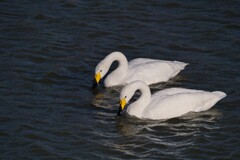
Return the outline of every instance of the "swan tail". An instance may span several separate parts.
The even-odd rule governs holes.
[[[193,110],[196,112],[205,111],[211,108],[220,100],[225,97],[226,97],[226,94],[224,92],[218,91],[213,91],[215,92],[211,92],[213,97],[211,99],[204,103],[204,105],[196,108]]]
[[[177,63],[181,70],[183,69],[188,65],[190,64],[188,63],[186,63],[178,61],[174,61],[174,62],[176,65]]]
[[[225,96],[226,98],[226,93],[225,93],[221,91],[216,91],[212,92],[212,93],[216,94],[219,98],[220,99],[224,98]]]

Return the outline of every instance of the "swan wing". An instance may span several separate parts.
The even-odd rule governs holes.
[[[143,113],[143,118],[156,119],[165,119],[172,118],[180,116],[189,112],[197,112],[204,111],[209,109],[221,99],[226,96],[226,94],[222,92],[218,91],[214,92],[208,92],[202,91],[198,92],[196,91],[192,91],[194,92],[186,93],[179,93],[167,96],[163,98],[158,99],[158,97],[156,96],[152,97],[152,101],[150,103],[145,109]]]
[[[146,59],[148,60],[142,59],[137,59],[133,64],[135,65],[131,65],[128,69],[128,72],[126,78],[122,81],[125,83],[129,83],[136,80],[141,80],[145,82],[149,85],[150,84],[161,82],[165,82],[169,80],[172,77],[179,73],[187,64],[186,64],[182,62],[176,62],[156,60]],[[142,61],[144,63],[139,63]]]
[[[160,99],[165,97],[168,96],[181,93],[190,93],[205,92],[201,90],[198,90],[190,89],[175,87],[177,88],[170,88],[159,91],[153,94],[152,97],[153,99],[157,98],[155,99]]]
[[[138,58],[134,59],[130,61],[129,60],[128,66],[129,68],[133,68],[139,65],[144,64],[150,62],[161,61],[159,60],[152,59],[146,58]]]

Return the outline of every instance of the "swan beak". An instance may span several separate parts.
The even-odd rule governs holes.
[[[120,106],[122,110],[123,110],[126,104],[126,99],[124,98],[120,100]]]
[[[101,81],[101,75],[99,71],[96,75],[95,73],[95,78],[93,84],[92,89],[94,89],[98,86],[100,79]]]
[[[120,113],[124,108],[126,104],[126,99],[124,98],[120,100],[120,104],[119,109],[117,115],[118,116],[120,116]]]

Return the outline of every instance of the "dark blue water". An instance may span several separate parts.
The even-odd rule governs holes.
[[[0,0],[0,144],[0,159],[66,159],[70,160],[85,159],[225,159],[239,159],[240,155],[240,12],[240,2],[236,0],[228,1],[115,1],[48,0],[44,1],[20,1]],[[212,91],[219,90],[226,92],[228,96],[218,103],[209,111],[198,113],[191,113],[181,117],[163,121],[140,120],[126,115],[120,118],[116,117],[120,87],[115,87],[106,89],[102,87],[95,91],[90,90],[95,67],[99,61],[111,52],[117,50],[123,52],[129,60],[140,57],[182,61],[190,64],[179,75],[168,82],[150,86],[153,93],[159,90],[170,87],[182,87]]]

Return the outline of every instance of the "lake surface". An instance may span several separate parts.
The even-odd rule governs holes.
[[[90,159],[221,159],[239,159],[240,153],[240,1],[233,1],[150,1],[90,1],[72,0],[22,1],[0,0],[0,7],[0,106],[0,159],[46,159],[67,160]],[[219,90],[227,93],[227,97],[218,102],[212,109],[199,113],[190,113],[181,117],[162,121],[141,120],[127,115],[117,118],[118,100],[121,87],[115,87],[106,89],[102,86],[95,91],[91,90],[95,67],[99,61],[111,52],[117,50],[123,52],[129,60],[140,57],[168,60],[177,60],[191,64],[176,77],[165,83],[150,85],[152,93],[165,88],[174,87],[181,87],[211,91]]]

